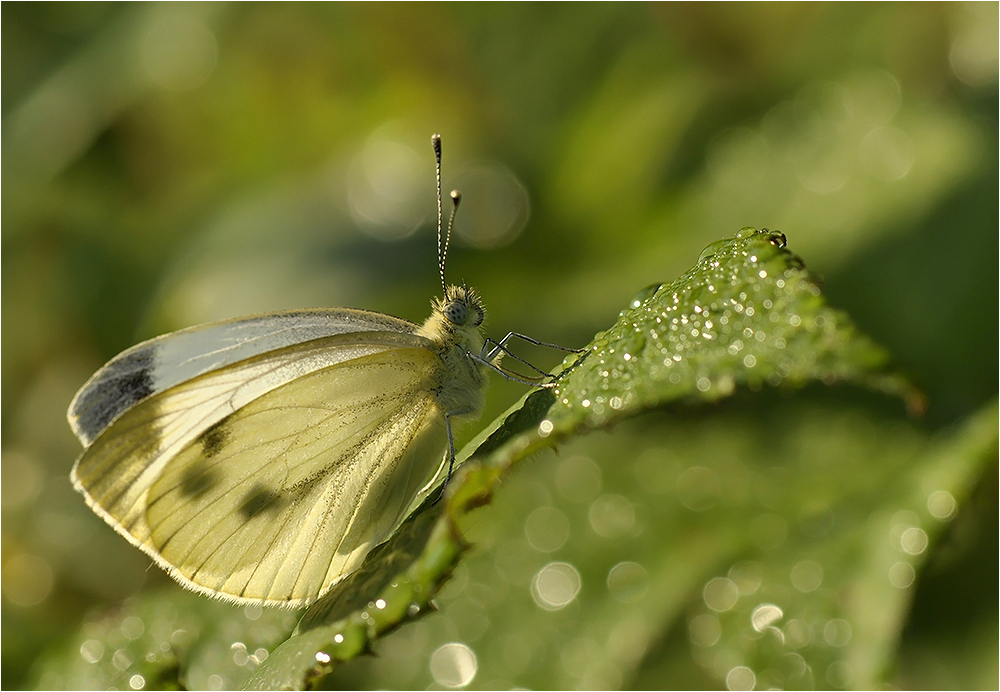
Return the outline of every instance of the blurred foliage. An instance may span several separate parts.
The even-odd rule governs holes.
[[[431,131],[445,135],[445,184],[465,193],[450,273],[482,290],[495,334],[511,329],[563,344],[581,344],[610,322],[640,287],[682,274],[705,245],[748,225],[780,229],[824,282],[824,295],[882,345],[928,397],[927,415],[914,421],[894,401],[850,389],[807,388],[791,399],[767,389],[689,411],[659,410],[572,442],[505,479],[492,506],[471,514],[463,528],[475,547],[438,598],[439,611],[397,631],[336,673],[336,685],[360,687],[443,686],[474,670],[470,686],[743,687],[754,670],[758,686],[855,686],[878,675],[907,688],[995,688],[998,682],[996,408],[997,357],[997,4],[473,5],[3,3],[2,345],[3,687],[99,685],[107,665],[149,688],[167,685],[141,668],[183,654],[195,687],[220,688],[245,678],[294,625],[289,612],[237,609],[183,592],[88,510],[67,480],[78,447],[63,417],[72,394],[107,358],[142,338],[203,321],[284,308],[345,304],[421,320],[435,291]],[[549,564],[571,564],[580,577],[580,595],[559,611],[543,609],[532,595],[533,577]],[[825,670],[759,668],[780,644],[799,657],[829,657]],[[523,387],[495,380],[485,422],[523,394]],[[186,631],[209,620],[215,631],[193,652]],[[176,624],[168,639],[146,627],[157,614]],[[554,356],[525,348],[523,356],[548,367]],[[624,530],[606,528],[606,516],[633,518]],[[780,604],[783,618],[753,629],[775,614],[757,606]]]

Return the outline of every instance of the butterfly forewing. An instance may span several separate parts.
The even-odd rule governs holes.
[[[121,353],[94,374],[75,397],[68,410],[68,420],[76,434],[86,447],[117,417],[144,399],[203,374],[215,371],[241,361],[309,341],[339,334],[362,332],[412,333],[417,325],[386,315],[367,311],[338,308],[292,311],[247,317],[193,327],[143,342]]]
[[[387,537],[403,519],[411,500],[435,473],[443,459],[446,442],[445,423],[435,395],[441,362],[424,339],[410,334],[363,334],[319,339],[248,360],[199,377],[147,398],[118,417],[87,450],[74,469],[74,480],[100,515],[189,587],[247,602],[302,604],[314,599],[360,563],[367,551]]]

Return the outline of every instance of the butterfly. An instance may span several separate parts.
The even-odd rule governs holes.
[[[301,607],[314,602],[361,565],[368,552],[391,536],[447,465],[446,484],[455,462],[452,423],[481,413],[488,371],[543,388],[555,382],[536,367],[534,377],[517,376],[499,363],[506,350],[511,337],[569,351],[513,332],[497,342],[484,336],[484,304],[474,289],[445,283],[444,270],[447,247],[461,195],[453,191],[454,207],[442,242],[441,136],[433,135],[437,180],[439,266],[443,291],[423,325],[375,312],[343,308],[302,310],[253,316],[193,327],[145,341],[119,354],[94,374],[77,393],[68,410],[68,421],[85,448],[70,474],[74,486],[97,514],[186,588],[235,603]]]

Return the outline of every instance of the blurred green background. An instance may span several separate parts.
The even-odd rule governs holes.
[[[189,325],[238,315],[307,306],[358,306],[422,321],[437,286],[431,132],[444,135],[444,185],[464,192],[449,274],[481,289],[494,337],[511,329],[567,345],[583,345],[645,285],[671,279],[694,263],[702,247],[747,225],[777,229],[824,281],[828,298],[885,346],[929,398],[927,416],[909,420],[900,403],[845,389],[745,396],[696,413],[654,412],[523,466],[468,528],[478,547],[440,597],[441,611],[381,641],[378,656],[346,665],[337,684],[361,687],[739,687],[746,684],[711,635],[717,605],[702,587],[721,574],[743,589],[740,573],[790,569],[794,593],[811,593],[793,538],[827,536],[812,520],[868,517],[871,489],[908,469],[907,445],[918,448],[961,423],[996,396],[998,329],[997,4],[236,4],[3,3],[2,386],[3,688],[76,686],[67,657],[111,661],[80,644],[126,600],[146,597],[210,603],[185,593],[89,511],[67,480],[79,448],[63,417],[72,395],[101,363],[139,340]],[[997,477],[995,456],[975,477],[912,580],[894,583],[912,603],[887,641],[887,680],[906,688],[997,687]],[[532,576],[546,566],[572,564],[581,594],[569,607],[548,610],[532,590]],[[758,686],[854,687],[859,683],[835,662],[806,678],[758,676]],[[727,527],[816,502],[744,547],[728,539]],[[743,497],[728,479],[755,467],[782,477],[781,492]],[[667,584],[676,605],[637,625],[620,614]],[[523,394],[523,387],[492,382],[486,423]],[[844,637],[820,623],[827,647],[841,646]],[[239,685],[238,677],[203,678],[206,687]],[[532,360],[551,368],[559,356],[531,351]],[[817,501],[816,483],[843,491]],[[824,562],[829,583],[840,563]]]

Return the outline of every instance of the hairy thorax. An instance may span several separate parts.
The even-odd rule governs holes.
[[[444,365],[439,371],[440,380],[436,388],[438,405],[443,412],[450,415],[475,417],[481,412],[485,402],[484,392],[487,381],[486,371],[488,366],[474,359],[472,354],[479,356],[483,349],[484,337],[481,325],[453,325],[436,306],[432,314],[417,331],[417,335],[431,340],[436,346],[435,350]]]

